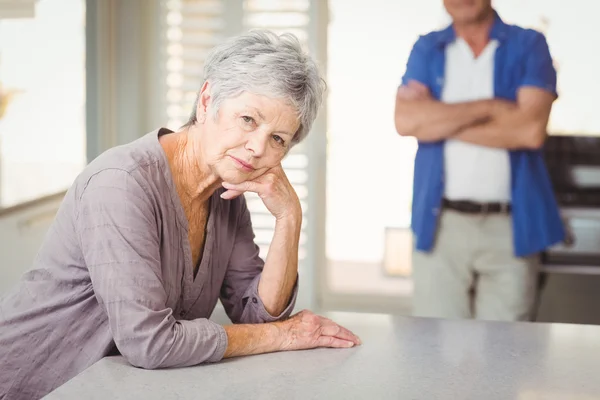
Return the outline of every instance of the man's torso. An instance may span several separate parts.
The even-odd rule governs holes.
[[[503,149],[487,147],[448,138],[445,143],[444,153],[445,197],[451,200],[469,200],[479,202],[510,202],[510,164],[508,151]],[[490,41],[482,53],[475,58],[472,51],[463,39],[458,38],[446,47],[446,64],[444,82],[441,99],[445,103],[460,103],[494,98],[494,70],[495,52],[499,42],[494,40]]]

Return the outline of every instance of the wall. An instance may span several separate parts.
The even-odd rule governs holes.
[[[6,210],[0,214],[0,297],[15,284],[23,273],[28,270],[56,213],[64,194],[59,194]]]

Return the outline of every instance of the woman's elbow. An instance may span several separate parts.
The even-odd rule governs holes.
[[[157,358],[152,356],[148,354],[143,354],[140,352],[131,352],[127,354],[122,353],[123,357],[133,366],[143,369],[152,370],[161,368],[161,364]]]
[[[136,345],[132,343],[123,343],[117,346],[117,347],[122,356],[133,366],[136,367],[149,370],[158,369],[162,367],[162,357],[154,351],[153,351],[140,345]]]

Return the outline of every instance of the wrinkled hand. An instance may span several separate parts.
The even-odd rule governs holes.
[[[362,344],[360,339],[347,329],[326,318],[317,315],[308,310],[304,310],[291,317],[287,320],[277,323],[281,329],[283,334],[281,349],[285,351],[292,350],[297,350],[310,349],[320,347],[347,348]]]
[[[248,181],[238,184],[232,184],[227,182],[223,182],[223,188],[229,189],[220,196],[225,199],[232,199],[237,197],[246,192],[252,192],[257,193],[271,214],[279,220],[288,216],[296,216],[302,214],[300,203],[297,195],[281,166],[279,165],[270,169],[259,177],[252,181]]]

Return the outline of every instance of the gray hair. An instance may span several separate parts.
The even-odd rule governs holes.
[[[301,142],[308,134],[320,108],[326,86],[315,61],[302,50],[300,42],[293,34],[287,33],[280,35],[264,30],[253,30],[245,34],[235,37],[216,47],[209,54],[205,62],[203,74],[204,80],[210,82],[214,116],[215,118],[221,103],[224,99],[236,97],[244,91],[276,98],[284,98],[297,110],[300,126],[292,141],[292,145]],[[196,112],[198,100],[197,96],[192,113],[185,127],[195,124],[197,117]]]

